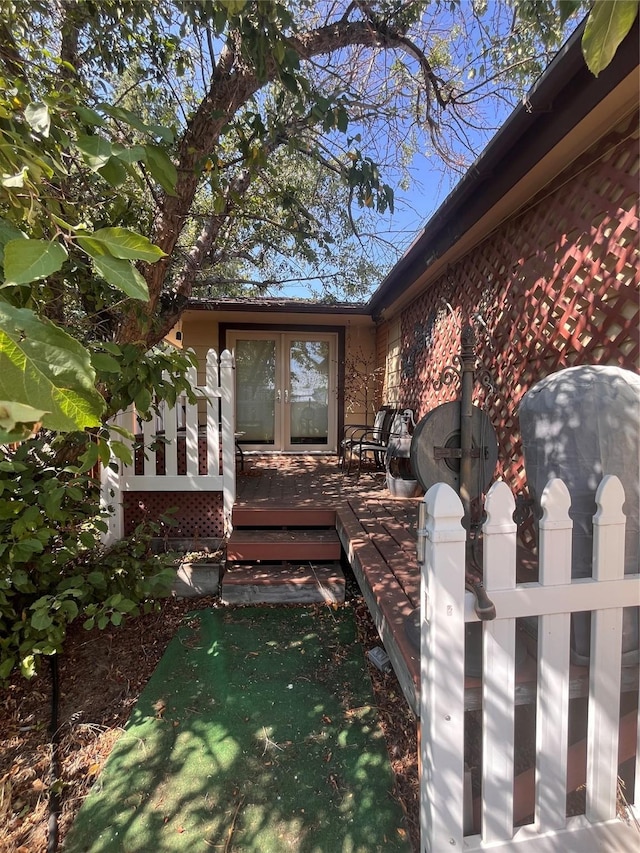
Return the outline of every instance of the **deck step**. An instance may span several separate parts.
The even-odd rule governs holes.
[[[322,529],[314,530],[304,529],[286,530],[266,529],[252,530],[236,529],[232,533],[227,546],[227,562],[258,561],[318,561],[339,560],[341,555],[341,544],[335,529]]]
[[[345,579],[339,563],[302,565],[284,563],[273,565],[228,565],[221,584],[221,601],[226,604],[275,604],[342,603],[345,599]]]
[[[309,508],[275,507],[243,507],[234,506],[232,520],[234,529],[241,528],[287,528],[335,527],[336,513],[335,509],[325,507]]]

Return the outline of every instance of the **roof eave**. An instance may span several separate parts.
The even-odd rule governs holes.
[[[447,251],[483,216],[544,156],[638,65],[638,20],[618,50],[613,62],[596,78],[589,72],[582,55],[581,44],[582,26],[574,33],[530,91],[526,99],[518,106],[426,225],[420,234],[384,279],[369,301],[368,306],[372,316],[379,317],[439,258]]]

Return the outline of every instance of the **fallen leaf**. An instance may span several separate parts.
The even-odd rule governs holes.
[[[166,701],[160,697],[152,706],[155,711],[158,718],[162,718],[164,713],[166,709]]]

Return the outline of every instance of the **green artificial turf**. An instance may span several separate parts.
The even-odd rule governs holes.
[[[171,643],[138,702],[99,779],[77,816],[64,848],[67,853],[125,853],[232,851],[323,853],[366,853],[410,850],[399,805],[391,798],[392,778],[383,736],[377,720],[362,648],[357,641],[353,616],[349,608],[250,608],[203,611],[191,615]]]

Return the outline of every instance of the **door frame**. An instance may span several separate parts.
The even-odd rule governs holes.
[[[219,322],[219,336],[218,344],[220,352],[228,348],[228,339],[229,333],[245,332],[253,332],[279,334],[298,334],[302,336],[325,335],[336,335],[336,353],[337,369],[335,378],[336,384],[336,401],[334,421],[334,433],[335,441],[327,445],[326,450],[311,450],[302,445],[286,450],[280,450],[264,448],[261,452],[270,453],[277,453],[284,452],[292,454],[322,453],[333,454],[337,453],[337,445],[344,428],[344,386],[346,331],[344,326],[313,324],[280,324],[229,322]],[[330,424],[329,434],[331,438],[332,430]]]

